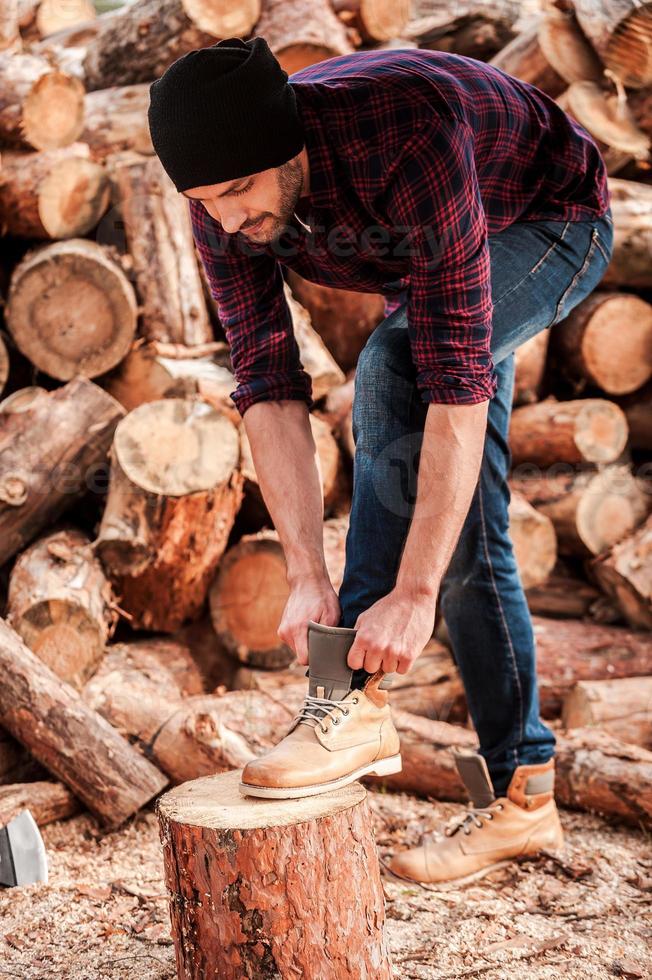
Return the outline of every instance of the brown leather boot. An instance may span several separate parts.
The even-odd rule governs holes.
[[[557,849],[563,845],[563,833],[554,799],[554,757],[542,764],[519,766],[514,772],[505,796],[496,799],[485,759],[478,753],[465,754],[456,753],[454,758],[472,801],[464,818],[455,817],[444,829],[443,836],[425,837],[420,846],[398,853],[390,863],[390,870],[399,877],[426,883],[450,883],[460,884],[477,879],[506,864],[512,859],[536,855],[542,848]]]
[[[311,796],[339,788],[367,774],[386,775],[402,770],[399,739],[391,718],[384,674],[380,671],[370,677],[362,690],[351,689],[352,669],[347,666],[347,655],[355,637],[355,629],[324,626],[310,621],[308,632],[309,662],[309,693],[285,737],[265,755],[250,762],[244,767],[239,788],[244,795],[281,799]]]

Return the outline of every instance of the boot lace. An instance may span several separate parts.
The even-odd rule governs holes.
[[[307,695],[301,708],[295,719],[296,724],[303,721],[311,723],[315,728],[318,723],[322,731],[326,731],[323,724],[327,718],[331,718],[333,724],[338,724],[341,716],[338,712],[348,716],[350,707],[346,706],[351,703],[344,700],[338,700]],[[357,703],[358,697],[352,699],[353,703]]]
[[[444,832],[447,837],[452,836],[461,830],[466,836],[471,833],[474,826],[480,828],[484,826],[483,820],[494,820],[495,810],[503,810],[503,804],[499,803],[493,803],[486,807],[476,807],[469,804],[469,810],[461,820],[457,816],[444,828]]]

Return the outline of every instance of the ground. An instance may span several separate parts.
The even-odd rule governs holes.
[[[396,978],[432,980],[483,977],[500,980],[523,976],[530,980],[599,980],[611,977],[652,978],[652,837],[642,830],[613,826],[596,816],[561,811],[567,842],[560,862],[549,857],[533,862],[514,864],[462,889],[439,889],[403,883],[385,876],[389,936]],[[104,836],[87,814],[43,828],[50,864],[49,885],[0,892],[0,978],[15,977],[21,980],[174,980],[175,973],[156,819],[152,811],[140,813],[121,831]],[[421,835],[464,807],[418,800],[410,796],[371,791],[370,798],[381,859],[405,844],[417,843]]]

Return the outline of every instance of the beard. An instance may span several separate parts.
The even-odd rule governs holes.
[[[298,159],[293,159],[277,168],[277,179],[279,190],[279,201],[277,213],[268,212],[260,229],[251,236],[257,242],[263,244],[271,244],[279,239],[285,230],[295,211],[300,195],[303,178],[301,164]]]

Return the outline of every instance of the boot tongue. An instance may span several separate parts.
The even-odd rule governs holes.
[[[308,648],[309,664],[308,671],[310,696],[341,700],[350,692],[353,670],[347,664],[347,657],[356,635],[356,630],[342,627],[329,627],[309,621],[308,632]]]
[[[454,757],[459,774],[466,787],[474,807],[481,808],[489,806],[496,798],[488,769],[484,757],[477,753],[468,754],[464,753],[455,753]]]

